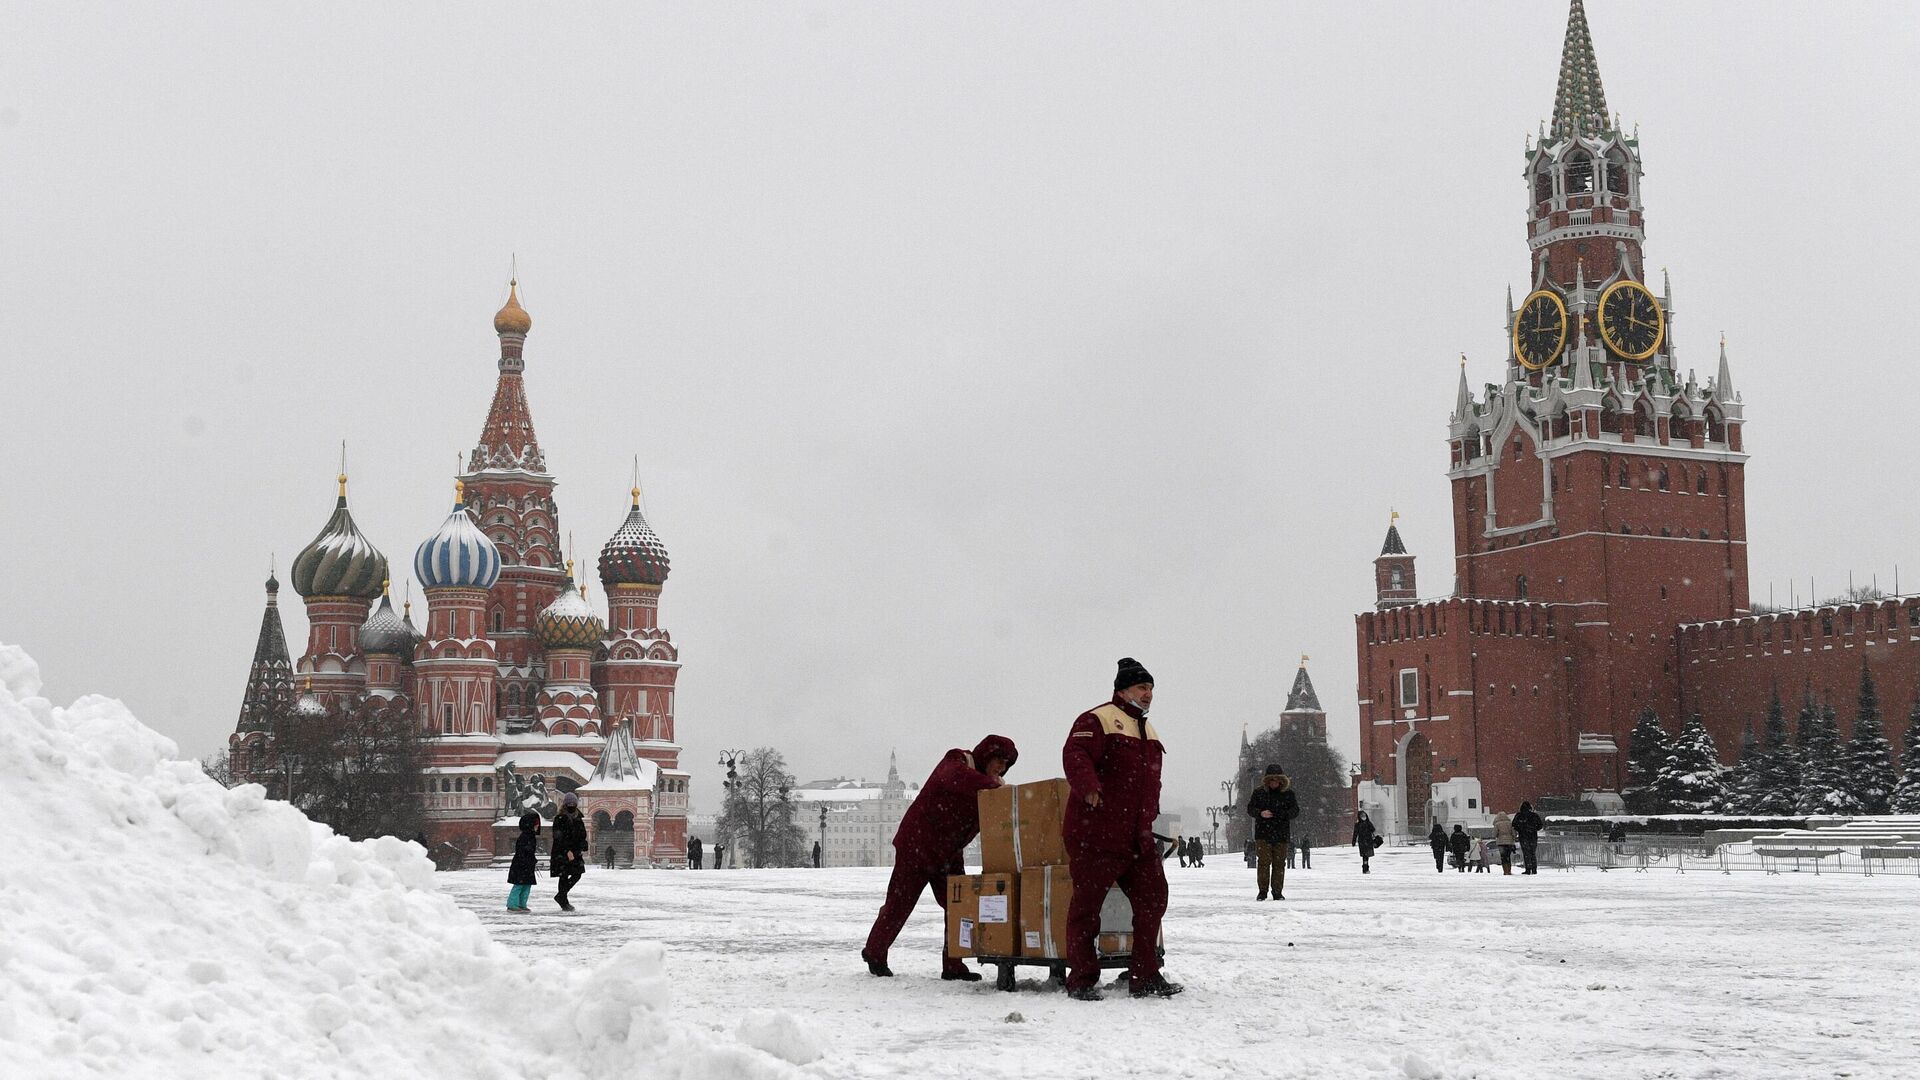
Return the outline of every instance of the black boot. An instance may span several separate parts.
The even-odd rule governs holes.
[[[1104,1000],[1104,994],[1097,985],[1070,988],[1067,995],[1074,1000],[1087,1001],[1099,1001]]]
[[[874,958],[863,948],[860,954],[861,958],[867,965],[870,974],[877,977],[892,977],[893,973],[885,962]]]
[[[944,981],[980,982],[983,977],[979,972],[965,969],[951,971],[943,970],[940,978]]]
[[[1167,998],[1181,993],[1184,988],[1181,984],[1170,982],[1161,976],[1157,975],[1148,981],[1130,986],[1130,995],[1135,998],[1146,997],[1156,997]]]

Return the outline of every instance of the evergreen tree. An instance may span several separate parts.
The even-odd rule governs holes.
[[[1776,684],[1771,693],[1753,783],[1753,799],[1747,811],[1759,815],[1788,815],[1796,812],[1801,784],[1800,760],[1784,710],[1784,705]]]
[[[1629,810],[1638,813],[1658,813],[1665,810],[1658,787],[1658,779],[1665,766],[1668,750],[1668,737],[1657,714],[1650,706],[1642,711],[1629,737],[1628,783],[1623,796]]]
[[[1735,815],[1747,815],[1754,812],[1761,780],[1762,753],[1750,720],[1742,736],[1740,754],[1735,764],[1723,774],[1725,793],[1718,808],[1719,812]]]
[[[1809,689],[1799,717],[1798,748],[1802,764],[1802,782],[1797,812],[1804,814],[1856,814],[1859,806],[1848,789],[1845,748],[1840,739],[1836,717],[1831,705],[1817,705]]]
[[[1711,813],[1719,809],[1728,795],[1723,776],[1725,769],[1718,759],[1717,749],[1697,710],[1668,745],[1666,757],[1656,777],[1655,787],[1659,801],[1672,813]]]
[[[1856,719],[1846,753],[1848,787],[1861,812],[1867,814],[1888,813],[1889,799],[1896,780],[1891,744],[1886,736],[1876,688],[1869,669],[1863,661]]]
[[[1920,814],[1920,697],[1917,697],[1909,715],[1903,742],[1900,764],[1901,769],[1900,778],[1891,796],[1889,810],[1894,813]]]

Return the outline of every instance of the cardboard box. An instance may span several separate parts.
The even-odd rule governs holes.
[[[970,876],[952,876],[948,878],[946,899],[947,951],[954,957],[987,956],[1018,957],[1019,879],[1012,874],[983,874]]]
[[[988,873],[1016,873],[1033,867],[1065,864],[1068,858],[1063,837],[1064,812],[1071,795],[1066,779],[1054,779],[983,790],[978,795],[983,870]]]
[[[1021,956],[1064,960],[1067,916],[1072,896],[1072,885],[1067,865],[1049,865],[1024,870],[1019,877]],[[1096,953],[1102,957],[1131,955],[1132,946],[1132,908],[1126,896],[1116,887],[1109,890],[1102,904],[1099,933],[1096,939]]]

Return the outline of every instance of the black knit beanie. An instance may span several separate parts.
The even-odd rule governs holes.
[[[1118,661],[1118,669],[1114,682],[1114,688],[1116,692],[1142,683],[1151,684],[1155,681],[1148,672],[1135,658],[1127,657]]]

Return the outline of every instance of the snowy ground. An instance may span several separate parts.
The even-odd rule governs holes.
[[[1920,1060],[1920,880],[1910,877],[1544,871],[1537,877],[1435,873],[1425,850],[1385,851],[1365,878],[1348,853],[1317,855],[1317,869],[1290,874],[1285,903],[1254,903],[1251,871],[1219,856],[1202,870],[1169,867],[1168,974],[1189,989],[1173,1001],[1074,1002],[1033,977],[1015,994],[937,980],[938,913],[928,897],[891,955],[896,979],[870,978],[856,956],[883,889],[884,869],[591,872],[576,891],[577,914],[558,915],[544,878],[529,916],[504,912],[504,875],[481,871],[439,875],[438,881],[512,950],[586,965],[634,939],[666,943],[676,1018],[727,1032],[747,1007],[795,1013],[829,1051],[803,1072],[830,1077],[1196,1077],[1639,1078],[1914,1077]]]

